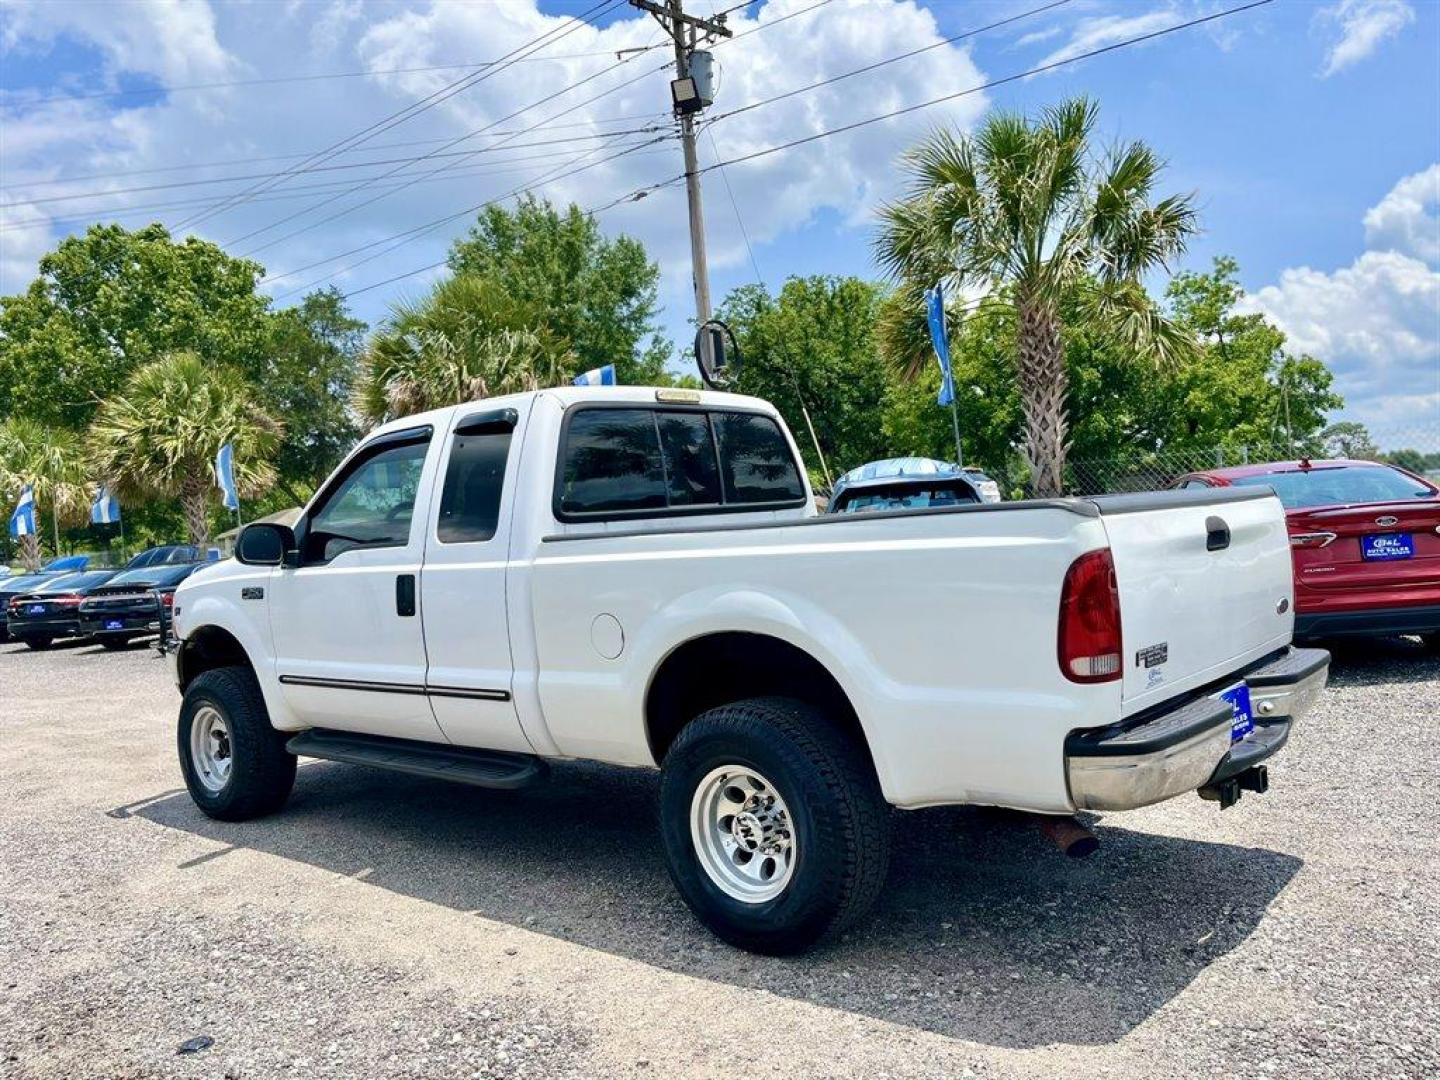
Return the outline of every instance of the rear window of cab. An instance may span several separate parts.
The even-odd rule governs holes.
[[[561,435],[554,510],[560,520],[600,520],[785,508],[805,504],[805,488],[788,442],[774,418],[761,413],[700,408],[655,408],[644,406],[579,406],[567,413]]]

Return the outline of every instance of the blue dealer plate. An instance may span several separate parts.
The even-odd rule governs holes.
[[[123,629],[123,620],[119,619],[107,619],[105,622],[105,630],[118,630]]]
[[[1242,683],[1219,694],[1219,698],[1228,702],[1232,709],[1232,720],[1231,739],[1232,743],[1237,742],[1251,734],[1254,728],[1249,686]]]
[[[45,604],[30,604],[27,609],[27,613],[30,615],[41,615],[45,613],[47,609]]]
[[[1390,534],[1367,534],[1362,536],[1361,542],[1363,559],[1370,561],[1404,560],[1413,558],[1415,549],[1412,535],[1408,533],[1392,533]]]

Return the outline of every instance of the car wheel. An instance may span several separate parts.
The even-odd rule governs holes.
[[[253,673],[245,667],[222,667],[203,672],[190,683],[183,698],[177,733],[178,751],[185,780],[192,799],[206,815],[220,820],[237,821],[252,819],[278,810],[285,802],[293,786],[297,759],[285,749],[286,736],[272,728],[261,691]]]
[[[701,922],[723,939],[742,948],[769,954],[795,953],[858,922],[869,912],[882,888],[888,867],[889,813],[865,750],[810,705],[787,698],[757,698],[724,705],[703,713],[684,728],[664,758],[660,797],[661,829],[670,874],[680,894]]]
[[[1424,646],[1431,652],[1440,653],[1440,632],[1419,635]]]
[[[24,638],[25,643],[30,649],[38,651],[48,650],[51,646],[53,642],[53,638],[48,636],[37,636]]]
[[[104,649],[115,651],[126,649],[130,646],[131,642],[129,638],[122,638],[104,637],[99,639],[100,644]]]

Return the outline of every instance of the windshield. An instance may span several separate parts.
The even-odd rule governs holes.
[[[113,576],[114,571],[93,571],[89,572],[67,575],[49,582],[41,588],[34,590],[38,593],[51,593],[77,591],[86,589],[103,583]]]
[[[837,512],[852,513],[856,512],[935,507],[979,502],[967,483],[917,485],[910,484],[862,489],[844,499]]]
[[[1245,487],[1268,486],[1273,488],[1287,510],[1330,505],[1399,501],[1436,496],[1436,490],[1401,472],[1385,466],[1365,466],[1324,467],[1237,478],[1232,481],[1233,485]]]

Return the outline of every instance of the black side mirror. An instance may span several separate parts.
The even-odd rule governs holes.
[[[281,565],[285,561],[286,555],[296,550],[296,540],[293,530],[287,526],[271,523],[257,522],[245,526],[238,536],[235,551],[236,559],[243,564],[267,566]]]

